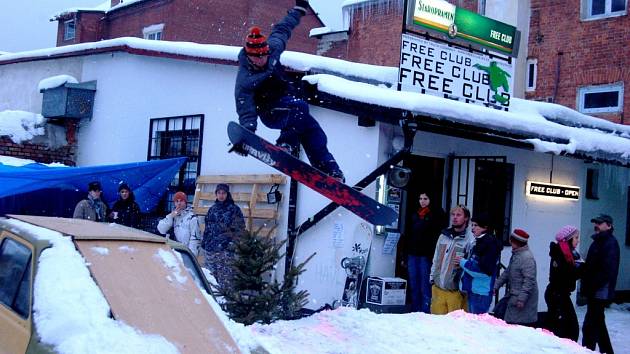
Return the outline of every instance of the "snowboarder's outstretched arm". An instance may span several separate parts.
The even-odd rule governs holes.
[[[291,36],[292,32],[299,24],[301,17],[305,15],[309,5],[308,1],[304,0],[296,0],[296,6],[288,11],[287,15],[278,23],[273,28],[268,40],[271,51],[271,56],[279,60],[280,56],[286,49],[287,43]]]

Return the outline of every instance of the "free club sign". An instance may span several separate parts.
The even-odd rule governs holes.
[[[411,34],[403,33],[402,37],[398,84],[398,90],[429,94],[465,102],[479,104],[503,110],[508,110],[513,91],[513,65],[507,61],[479,52],[473,52],[440,42],[427,40]]]

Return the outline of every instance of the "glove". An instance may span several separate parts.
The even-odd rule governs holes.
[[[294,9],[301,12],[303,16],[304,15],[305,15],[307,11],[310,7],[308,0],[296,0]]]
[[[239,155],[243,156],[247,156],[248,154],[248,152],[245,147],[243,143],[239,143],[232,145],[232,146],[228,152],[233,152]]]

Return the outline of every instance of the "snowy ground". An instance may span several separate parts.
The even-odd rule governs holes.
[[[454,353],[589,353],[590,351],[569,340],[561,339],[544,330],[506,324],[488,315],[472,315],[459,311],[443,316],[418,313],[402,314],[376,314],[369,311],[346,308],[323,312],[299,320],[278,322],[268,325],[255,324],[247,327],[229,320],[211,296],[207,296],[207,300],[227,326],[244,353],[255,352],[260,354],[260,346],[272,353]],[[34,321],[43,342],[53,346],[59,353],[153,353],[160,354],[177,352],[175,346],[160,335],[142,333],[126,324],[109,317],[109,307],[97,284],[93,280],[83,257],[78,253],[70,239],[56,232],[13,220],[12,228],[24,230],[52,243],[53,247],[42,252],[35,282]],[[630,353],[630,339],[625,333],[630,322],[630,304],[612,306],[606,313],[608,326],[615,351],[619,353]],[[578,314],[581,324],[585,311],[585,307],[578,307]]]

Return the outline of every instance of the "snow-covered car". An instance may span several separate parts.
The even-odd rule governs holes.
[[[74,219],[13,215],[0,219],[0,353],[68,353],[91,352],[132,353],[239,353],[238,346],[217,314],[216,303],[210,298],[208,285],[194,256],[185,246],[155,235],[118,225]]]

